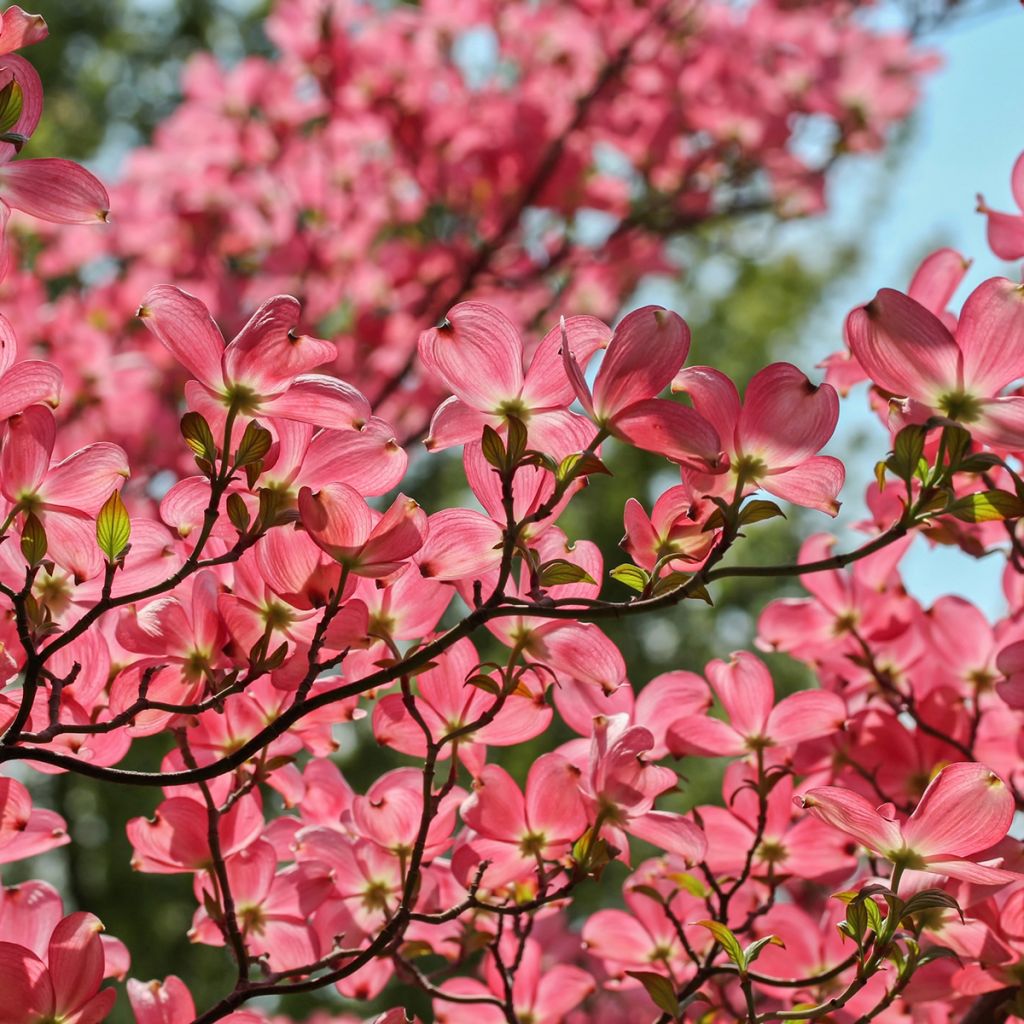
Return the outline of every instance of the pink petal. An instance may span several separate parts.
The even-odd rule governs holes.
[[[907,295],[939,317],[943,314],[957,288],[971,265],[971,261],[964,258],[961,254],[950,248],[942,248],[926,257],[919,266],[910,283]]]
[[[812,789],[794,799],[797,803],[828,824],[851,836],[867,848],[883,854],[902,849],[903,839],[898,823],[883,817],[862,795],[844,788],[829,786]]]
[[[779,702],[769,716],[765,732],[777,745],[790,746],[809,739],[830,735],[842,727],[847,717],[846,706],[836,694],[823,691],[803,691],[790,695]]]
[[[729,725],[719,720],[708,717],[681,718],[667,729],[666,743],[670,752],[675,756],[684,756],[694,754],[706,756],[737,756],[748,752],[748,747],[743,737]]]
[[[17,122],[8,130],[28,138],[32,136],[40,119],[43,103],[43,90],[40,78],[34,67],[21,56],[9,53],[4,55],[0,67],[0,88],[5,87],[12,79],[17,81],[22,90],[23,100],[22,110]],[[17,154],[13,143],[0,143],[0,165],[5,164]]]
[[[578,838],[587,827],[588,820],[579,789],[580,771],[558,753],[549,753],[540,756],[531,767],[526,782],[525,813],[530,831],[544,833],[550,841],[561,840],[572,841]]]
[[[1024,151],[1018,156],[1011,173],[1011,191],[1015,201],[1020,208],[1024,211]]]
[[[563,337],[561,324],[549,331],[536,350],[526,375],[522,395],[523,402],[531,409],[568,407],[576,396],[575,388],[567,376],[562,351]],[[592,316],[572,316],[564,318],[564,327],[571,355],[578,366],[585,367],[595,352],[606,347],[613,333],[605,323]]]
[[[738,428],[740,446],[744,454],[760,458],[769,469],[783,470],[800,464],[817,453],[831,438],[838,420],[838,394],[829,384],[814,386],[798,368],[787,363],[776,363],[762,369],[751,380],[746,391]]]
[[[31,405],[40,404],[56,407],[59,403],[62,386],[62,373],[56,365],[38,360],[27,360],[15,364],[6,371],[0,379],[0,421],[24,411]]]
[[[424,440],[424,445],[428,451],[439,451],[458,445],[479,441],[485,424],[497,428],[502,421],[495,415],[483,412],[465,403],[459,398],[452,396],[446,400],[436,409],[431,420],[428,435]]]
[[[895,395],[915,398],[930,406],[941,393],[960,390],[959,368],[960,350],[950,333],[937,317],[911,298],[893,289],[881,289],[872,302],[851,312],[846,320],[846,336],[849,347],[869,376],[878,386]]]
[[[373,527],[373,514],[357,491],[343,483],[331,483],[315,494],[306,486],[299,491],[298,506],[302,524],[311,538],[333,557],[338,557],[343,551],[347,556],[365,544]]]
[[[979,417],[967,425],[976,439],[997,448],[1019,450],[1024,448],[1024,397],[1016,395],[984,399],[979,402],[980,412]]]
[[[299,421],[333,429],[361,429],[372,417],[369,403],[363,394],[345,381],[321,375],[308,374],[297,377],[286,392],[262,403],[261,410],[266,415]]]
[[[1009,829],[1014,813],[1014,798],[1002,780],[985,765],[974,762],[962,762],[949,765],[942,769],[929,785],[903,831],[907,847],[922,855],[949,855],[959,858],[984,850],[1003,839]]]
[[[406,452],[396,440],[394,430],[385,421],[373,416],[361,431],[322,431],[313,438],[302,462],[301,481],[315,490],[330,482],[344,482],[368,497],[384,494],[400,482],[408,464]]]
[[[165,346],[178,361],[209,389],[219,392],[224,385],[222,367],[225,340],[202,300],[180,289],[169,285],[159,285],[147,293],[139,310],[139,315],[145,325]]]
[[[974,395],[985,396],[995,395],[1005,386],[1024,375],[1024,287],[1004,278],[991,278],[979,285],[967,299],[961,312],[956,337],[963,356],[963,373],[964,389]]]
[[[287,295],[278,295],[265,300],[253,314],[239,333],[225,348],[223,365],[226,378],[249,385],[260,395],[277,393],[297,376],[337,358],[337,347],[332,343],[297,333],[295,329],[302,309],[296,299]]]
[[[627,832],[636,837],[650,843],[667,852],[682,857],[687,864],[694,864],[703,860],[708,848],[705,834],[691,821],[679,814],[659,811],[650,811],[645,814],[628,820],[624,827]]]
[[[980,885],[1005,885],[1019,882],[1023,879],[1020,873],[980,864],[964,859],[930,858],[926,859],[926,870],[963,881]]]
[[[0,1024],[35,1024],[39,1020],[53,1016],[55,1007],[52,984],[45,964],[31,952],[22,946],[0,941]]]
[[[460,813],[467,826],[486,838],[512,843],[516,843],[529,832],[523,795],[510,775],[502,768],[492,763],[484,766],[475,782],[473,793],[462,806]]]
[[[64,159],[46,158],[26,160],[0,166],[0,193],[9,205],[40,219],[58,223],[83,224],[106,222],[111,204],[105,188],[97,178],[79,164]]]
[[[684,368],[672,381],[672,391],[689,395],[696,411],[707,420],[718,433],[722,443],[729,451],[733,451],[736,443],[736,433],[741,411],[740,398],[735,385],[726,375],[710,367],[698,366]]]
[[[1016,260],[1024,257],[1024,215],[1004,213],[985,209],[987,217],[987,242],[993,253],[1002,260]]]
[[[690,345],[690,330],[679,316],[658,306],[646,306],[629,313],[615,329],[595,381],[593,395],[595,412],[603,420],[607,420],[634,403],[656,397],[670,382],[685,361]]]
[[[420,573],[425,577],[445,581],[478,578],[500,563],[502,529],[488,517],[469,509],[447,509],[430,516],[428,537],[417,559]]]
[[[69,1014],[84,1004],[96,994],[104,976],[104,954],[100,934],[103,926],[99,919],[90,913],[78,912],[67,916],[57,925],[49,942],[48,963],[55,994],[55,1005],[58,1015]]]
[[[133,979],[127,980],[127,992],[130,1004],[135,1016],[136,1024],[189,1024],[195,1016],[195,1005],[190,993],[181,979],[175,976],[169,976],[162,982],[156,980],[144,982]]]
[[[845,481],[845,468],[839,460],[830,456],[815,456],[782,473],[770,474],[759,481],[760,487],[769,493],[797,505],[822,511],[831,516],[837,515],[840,507],[837,497]]]
[[[495,412],[502,402],[518,399],[523,385],[522,343],[516,328],[501,310],[481,302],[461,302],[450,310],[443,326],[425,331],[419,338],[419,353],[424,365],[441,379],[451,392],[470,406],[482,411]]]
[[[19,5],[12,5],[3,12],[0,24],[0,54],[4,54],[41,41],[48,36],[48,28],[43,17],[37,14],[28,14]]]
[[[15,503],[23,497],[35,495],[47,473],[56,436],[56,425],[52,412],[44,406],[35,405],[28,408],[21,414],[10,420],[8,437],[0,455],[0,470],[2,474],[2,487],[4,495]]]
[[[578,967],[562,964],[557,965],[543,972],[538,983],[533,1008],[538,1024],[558,1024],[566,1019],[571,1012],[581,1006],[586,997],[596,989],[596,983],[591,974]]]
[[[98,442],[77,451],[51,469],[38,493],[48,505],[57,506],[94,516],[114,490],[119,488],[130,473],[126,454],[119,446],[105,442]]]
[[[608,426],[612,433],[639,448],[659,454],[686,467],[702,472],[716,471],[723,466],[722,447],[718,434],[709,422],[692,409],[668,400],[651,399],[633,404],[618,414]]]
[[[735,652],[728,661],[714,660],[705,667],[708,680],[722,704],[734,729],[744,737],[759,737],[765,735],[765,727],[774,702],[774,686],[770,675],[763,662],[748,652]]]

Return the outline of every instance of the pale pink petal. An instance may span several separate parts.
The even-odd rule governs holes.
[[[12,5],[3,12],[0,24],[0,54],[4,54],[41,41],[48,36],[48,28],[44,18],[37,14],[28,14],[19,5]]]
[[[748,752],[748,747],[743,737],[729,725],[719,720],[708,717],[694,717],[681,719],[671,724],[666,733],[666,744],[670,752],[675,756],[684,756],[694,754],[706,756],[737,756]]]
[[[571,1012],[577,1009],[591,992],[595,991],[596,983],[591,974],[578,967],[557,963],[554,967],[543,972],[538,983],[533,1008],[536,1024],[561,1024]]]
[[[979,416],[966,426],[978,440],[998,448],[1016,451],[1024,448],[1024,397],[1016,395],[984,399],[979,402]]]
[[[404,475],[408,462],[406,452],[397,441],[393,429],[383,420],[373,416],[360,431],[322,431],[313,438],[302,462],[301,481],[315,490],[331,482],[344,482],[368,497],[384,494],[398,484]]]
[[[430,516],[428,537],[417,558],[419,571],[424,577],[446,581],[477,578],[498,565],[501,557],[502,529],[488,517],[469,509],[447,509]]]
[[[976,396],[994,396],[1006,385],[1024,376],[1024,287],[1005,278],[991,278],[979,285],[966,300],[960,315],[956,339],[962,352],[964,389]]]
[[[845,468],[839,460],[830,456],[814,456],[801,464],[782,473],[770,474],[759,481],[759,486],[769,493],[797,505],[818,510],[832,516],[837,515],[840,507],[837,497],[845,481]]]
[[[292,419],[331,429],[360,429],[370,420],[371,412],[369,403],[363,394],[345,381],[321,375],[310,374],[296,377],[286,392],[262,403],[261,411],[270,416]]]
[[[428,451],[439,451],[458,445],[479,441],[485,424],[497,428],[502,422],[498,416],[483,412],[467,404],[457,397],[453,396],[442,403],[435,411],[431,420],[428,435],[424,440],[424,445]]]
[[[945,855],[960,858],[986,849],[1001,840],[1009,829],[1014,813],[1014,798],[1004,782],[985,765],[974,762],[959,762],[947,766],[932,780],[903,830],[907,846],[922,856]]]
[[[987,221],[987,242],[993,253],[1002,260],[1016,260],[1024,257],[1024,215],[1003,213],[986,209]]]
[[[672,391],[689,395],[695,410],[709,422],[718,433],[722,443],[728,451],[735,451],[736,433],[741,411],[740,398],[735,385],[726,375],[711,367],[697,366],[684,368],[672,381]]]
[[[771,710],[766,727],[766,735],[780,746],[789,746],[806,740],[829,735],[842,728],[847,716],[845,704],[836,694],[823,691],[802,691],[784,698]]]
[[[49,943],[48,964],[54,989],[57,1014],[68,1014],[84,1004],[97,992],[104,976],[104,954],[100,934],[103,924],[91,913],[76,912],[63,919],[55,929]]]
[[[1004,885],[1018,883],[1024,878],[1020,873],[976,863],[972,861],[952,858],[947,859],[928,857],[925,870],[967,882],[982,885]]]
[[[616,328],[605,354],[594,383],[593,396],[595,412],[603,420],[609,419],[636,402],[654,398],[670,383],[685,361],[690,345],[690,330],[679,316],[658,306],[646,306],[627,314]]]
[[[18,161],[0,167],[0,192],[8,205],[41,219],[57,223],[84,224],[106,221],[109,213],[110,201],[105,188],[97,178],[79,164],[64,159],[47,158]]]
[[[23,497],[35,495],[47,473],[56,436],[56,425],[52,412],[44,406],[34,405],[10,420],[8,437],[0,455],[0,466],[3,494],[16,503]]]
[[[450,310],[443,325],[424,332],[419,338],[419,353],[424,365],[441,379],[451,392],[472,407],[487,412],[497,411],[501,403],[517,399],[523,386],[522,343],[516,328],[500,310],[481,302],[461,302]]]
[[[932,406],[940,394],[959,390],[960,382],[959,368],[960,350],[949,331],[936,316],[908,296],[891,289],[881,289],[872,302],[851,312],[846,321],[846,337],[850,348],[871,379],[881,388],[895,395],[914,398]]]
[[[1018,156],[1011,173],[1011,192],[1018,206],[1024,211],[1024,151]]]
[[[702,831],[691,821],[679,814],[659,811],[650,811],[645,814],[628,820],[623,827],[630,834],[672,854],[682,857],[687,864],[694,864],[700,862],[707,852],[707,840]]]
[[[534,660],[545,660],[556,673],[568,675],[580,681],[597,686],[606,693],[614,692],[626,679],[626,668],[621,653],[615,645],[596,625],[579,623],[567,625],[544,635],[545,657]]]
[[[147,292],[138,313],[146,327],[166,346],[173,356],[203,384],[213,391],[220,391],[223,386],[222,358],[224,350],[223,336],[206,307],[198,298],[178,288],[168,285],[160,285]]]
[[[587,816],[579,789],[579,770],[558,753],[549,753],[540,756],[532,765],[527,778],[525,800],[525,813],[529,831],[544,833],[550,842],[557,840],[573,841],[581,835],[587,826]]]
[[[195,1015],[195,1006],[191,995],[181,978],[172,975],[161,981],[153,980],[145,983],[132,978],[127,981],[127,993],[137,1024],[190,1024]]]
[[[299,491],[298,506],[302,524],[311,538],[334,558],[342,552],[350,553],[365,544],[373,527],[373,514],[361,496],[353,488],[341,483],[331,483],[315,494],[308,486]]]
[[[816,454],[831,438],[838,420],[838,395],[829,384],[814,386],[802,371],[789,363],[776,363],[762,369],[751,380],[746,390],[738,428],[740,447],[744,454],[760,458],[768,469],[785,469],[798,465]]]

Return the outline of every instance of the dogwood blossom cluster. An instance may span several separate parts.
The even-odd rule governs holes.
[[[0,1022],[99,1024],[121,998],[139,1024],[287,1023],[290,997],[323,989],[347,1000],[346,1011],[312,1020],[398,1024],[408,1017],[388,993],[414,989],[436,1021],[452,1024],[822,1020],[926,1024],[1023,1019],[1024,851],[1013,818],[1024,806],[1024,592],[1018,522],[1024,511],[1019,380],[1024,339],[1024,286],[1000,277],[978,284],[955,316],[947,309],[967,263],[948,249],[929,257],[906,294],[887,288],[847,318],[848,353],[828,361],[841,389],[864,377],[891,437],[871,488],[859,547],[813,535],[792,565],[744,561],[761,523],[795,507],[836,515],[844,465],[824,452],[840,414],[838,389],[778,362],[737,383],[713,367],[689,365],[691,331],[678,313],[648,304],[610,324],[587,313],[548,316],[533,337],[497,304],[467,297],[417,337],[417,364],[443,398],[431,412],[421,464],[455,449],[469,499],[450,506],[417,502],[411,454],[389,409],[338,373],[338,344],[307,332],[308,309],[289,294],[266,296],[233,336],[202,298],[175,284],[154,284],[135,299],[137,325],[186,381],[175,436],[189,467],[162,492],[133,493],[127,482],[153,467],[110,440],[72,447],[82,425],[57,420],[68,384],[60,362],[18,358],[18,317],[0,320],[0,604],[0,864],[19,861],[71,842],[65,822],[30,791],[40,774],[65,772],[152,791],[152,815],[125,822],[138,873],[187,876],[196,899],[190,939],[225,950],[222,996],[198,1006],[186,978],[134,976],[130,951],[43,880],[7,887],[0,898]],[[615,639],[651,612],[714,599],[720,581],[751,576],[801,579],[809,596],[772,601],[759,616],[758,645],[807,663],[816,684],[784,695],[755,651],[724,652],[702,669],[633,679]],[[916,536],[1006,558],[1007,615],[993,624],[961,597],[923,607],[901,584],[900,560]],[[658,492],[602,509],[604,455],[611,445],[663,455],[672,477]],[[590,504],[624,522],[623,562],[610,566],[593,540],[568,534],[566,509]],[[400,763],[355,786],[333,757],[357,727]],[[720,799],[695,799],[680,758],[723,759]],[[313,59],[326,37],[303,35],[299,18],[276,22]],[[519,773],[507,750],[543,736],[547,748]],[[14,8],[2,20],[13,41],[33,23]]]
[[[176,366],[133,321],[140,297],[155,285],[170,281],[200,297],[231,334],[267,296],[284,292],[300,299],[309,330],[336,343],[333,371],[363,390],[403,440],[419,437],[443,393],[415,359],[418,333],[466,298],[498,305],[527,336],[544,332],[563,310],[613,319],[644,276],[674,271],[670,240],[706,221],[767,211],[798,217],[823,211],[825,173],[842,153],[877,151],[917,104],[921,80],[938,60],[900,32],[873,27],[871,4],[760,2],[638,3],[627,0],[433,2],[401,6],[349,0],[277,0],[266,26],[277,56],[246,59],[227,69],[205,54],[190,62],[183,80],[184,101],[147,146],[133,152],[111,199],[117,213],[105,231],[60,233],[38,253],[38,225],[20,227],[26,258],[5,296],[32,344],[44,346],[65,372],[68,444],[104,436],[150,464],[186,471],[176,445]],[[139,418],[155,426],[143,435],[134,428]],[[91,287],[68,288],[77,275]]]

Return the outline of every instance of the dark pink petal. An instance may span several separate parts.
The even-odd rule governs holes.
[[[529,831],[546,834],[550,843],[557,840],[572,841],[578,838],[586,828],[588,821],[579,788],[580,771],[557,752],[541,755],[532,765],[527,778],[525,800],[525,813]]]
[[[971,261],[966,259],[958,252],[950,248],[942,248],[931,254],[923,260],[914,275],[908,288],[908,295],[938,317],[943,314],[957,288],[971,265]]]
[[[768,469],[784,470],[800,464],[817,453],[831,438],[838,420],[838,395],[830,385],[814,386],[802,371],[789,363],[775,363],[761,370],[751,380],[747,388],[738,428],[739,443],[743,453],[760,459]]]
[[[778,497],[797,505],[822,511],[832,516],[837,515],[840,507],[837,497],[845,481],[845,468],[839,460],[830,456],[815,456],[782,473],[771,474],[759,481],[759,486],[764,490]]]
[[[28,14],[18,5],[12,5],[3,12],[0,24],[0,54],[7,54],[20,48],[40,42],[48,36],[48,28],[44,18],[37,14]]]
[[[672,390],[689,396],[696,411],[707,420],[718,433],[722,444],[730,453],[735,452],[737,441],[736,433],[741,411],[740,398],[735,385],[726,375],[711,367],[697,366],[684,368],[672,381]]]
[[[835,694],[823,691],[802,691],[784,698],[772,710],[767,722],[766,733],[778,746],[789,746],[810,739],[830,735],[842,727],[847,715],[845,703]]]
[[[239,333],[225,348],[223,364],[227,380],[246,384],[261,395],[277,394],[298,375],[306,373],[338,357],[335,344],[295,332],[302,309],[297,300],[289,295],[277,295],[262,303]]]
[[[1024,286],[1003,278],[991,278],[979,285],[967,299],[961,312],[956,337],[962,356],[964,390],[978,396],[994,396],[1006,385],[1024,376]]]
[[[774,702],[774,686],[770,675],[763,662],[748,652],[735,652],[728,661],[714,660],[705,667],[708,680],[722,704],[734,729],[744,737],[759,737],[765,735],[765,727]]]
[[[912,397],[932,407],[939,395],[960,390],[959,366],[960,350],[949,331],[936,316],[908,296],[891,289],[881,289],[872,302],[851,312],[846,320],[846,338],[850,348],[871,379],[881,388],[895,395]]]
[[[903,830],[907,846],[922,856],[941,855],[962,858],[986,849],[998,842],[1007,834],[1014,815],[1014,798],[1004,782],[985,765],[974,762],[962,762],[949,765],[942,769],[929,785]]]
[[[36,1024],[53,1016],[55,1008],[53,988],[46,965],[30,951],[23,946],[0,941],[0,1024]]]
[[[368,401],[360,391],[345,381],[321,375],[310,374],[297,377],[286,392],[262,403],[261,410],[266,415],[290,419],[332,429],[360,429],[371,419],[371,409]]]
[[[593,398],[595,412],[601,420],[610,420],[633,403],[655,398],[670,383],[685,361],[690,345],[690,330],[679,316],[658,306],[646,306],[629,313],[615,329],[594,383]]]
[[[0,63],[0,88],[5,87],[13,78],[22,89],[23,101],[21,113],[17,121],[7,130],[30,138],[37,127],[41,115],[43,103],[43,90],[41,81],[33,65],[19,55],[6,53]],[[0,165],[6,164],[18,153],[13,143],[3,142],[0,145]]]
[[[513,324],[500,310],[483,302],[461,302],[450,310],[443,326],[424,331],[419,340],[419,353],[424,365],[441,379],[451,392],[472,407],[484,412],[496,412],[503,402],[517,400],[523,385],[523,355],[521,339]]]
[[[531,409],[542,409],[568,407],[576,396],[576,389],[567,375],[562,352],[563,340],[562,328],[560,324],[548,332],[536,350],[526,375],[522,395],[523,402]],[[612,329],[593,316],[573,316],[564,318],[565,335],[568,339],[569,351],[577,366],[585,367],[595,352],[606,347],[612,335]]]
[[[679,814],[659,811],[650,811],[645,814],[631,819],[623,826],[627,832],[636,837],[650,843],[667,852],[682,857],[687,864],[695,864],[704,859],[708,848],[707,840],[702,831],[691,821]]]
[[[99,919],[90,913],[78,912],[67,916],[57,925],[49,942],[48,964],[54,989],[56,1011],[60,1015],[69,1015],[89,1001],[97,992],[103,979],[105,959],[100,934],[103,927]]]
[[[651,399],[633,404],[617,415],[609,425],[611,433],[642,449],[659,454],[686,467],[702,472],[717,472],[725,466],[719,436],[711,424],[694,410],[672,401],[659,399]]]
[[[35,495],[47,474],[56,435],[56,425],[52,412],[44,406],[34,405],[10,420],[8,437],[0,455],[0,466],[3,494],[16,503],[23,497]]]
[[[110,203],[105,187],[97,178],[78,164],[65,159],[46,158],[19,161],[0,167],[0,192],[8,205],[41,219],[57,223],[84,224],[107,221]]]
[[[99,992],[78,1009],[73,1016],[66,1018],[68,1024],[101,1024],[108,1020],[108,1016],[117,1000],[117,991],[112,988],[107,988]]]
[[[797,803],[828,824],[851,836],[869,849],[883,854],[903,848],[903,838],[898,824],[894,821],[884,817],[861,795],[845,788],[829,786],[812,789],[794,799]]]
[[[517,844],[530,830],[527,820],[523,795],[510,775],[498,765],[488,764],[483,769],[475,781],[472,795],[462,806],[460,813],[467,826],[486,838]]]
[[[586,997],[596,989],[596,982],[591,974],[578,967],[564,964],[558,964],[540,974],[533,1009],[538,1024],[556,1024],[567,1019],[571,1012],[581,1006]]]
[[[383,578],[396,570],[409,558],[421,549],[427,532],[427,517],[416,501],[400,493],[390,507],[375,525],[358,558],[358,565],[353,571],[360,575],[373,578]]]
[[[219,392],[223,387],[222,359],[225,347],[222,334],[202,301],[181,289],[168,285],[160,285],[147,292],[138,314],[144,324],[165,346],[178,361],[209,389]]]

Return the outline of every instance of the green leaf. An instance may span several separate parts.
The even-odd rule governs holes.
[[[879,491],[883,491],[885,487],[885,477],[887,465],[885,460],[876,462],[874,469],[875,478]]]
[[[678,1018],[681,1010],[678,998],[671,982],[664,976],[653,972],[628,970],[624,973],[641,983],[657,1008],[674,1019]]]
[[[490,676],[482,674],[476,674],[466,679],[464,685],[471,685],[495,696],[499,696],[502,693],[500,684]]]
[[[591,453],[578,452],[566,456],[559,464],[556,475],[558,480],[563,481],[580,477],[597,474],[612,475],[612,473],[600,458]]]
[[[944,435],[947,465],[951,468],[956,469],[967,454],[971,443],[971,435],[967,430],[959,426],[949,425],[944,428]]]
[[[0,132],[9,132],[17,123],[21,116],[23,109],[24,96],[21,86],[16,80],[12,79],[0,92]]]
[[[496,430],[489,425],[485,425],[482,432],[481,445],[482,453],[486,461],[494,468],[501,471],[506,467],[506,452],[504,442]]]
[[[238,448],[235,454],[235,467],[243,468],[261,463],[270,449],[273,439],[271,433],[255,420],[251,420],[247,425]]]
[[[597,582],[582,567],[563,559],[554,559],[543,564],[540,568],[540,582],[542,586],[564,585],[582,582],[594,584]]]
[[[703,900],[709,895],[710,890],[706,884],[694,876],[687,873],[674,873],[669,875],[669,879],[691,895]]]
[[[509,416],[507,420],[507,448],[506,452],[507,466],[511,468],[518,465],[526,451],[528,442],[528,435],[527,428],[521,420],[514,416]]]
[[[662,894],[657,889],[652,886],[644,884],[631,885],[629,891],[642,895],[663,906],[665,905],[665,900]]]
[[[774,935],[769,935],[756,940],[746,947],[743,953],[746,963],[748,966],[758,958],[765,947],[770,944],[783,948],[785,948],[785,944],[782,939]]]
[[[736,937],[725,923],[708,920],[695,922],[709,930],[715,939],[722,947],[729,959],[737,966],[741,973],[745,973],[747,968],[747,962],[743,951]]]
[[[903,906],[900,918],[901,921],[917,913],[933,909],[950,909],[955,910],[963,921],[964,915],[956,899],[941,889],[926,889],[916,893],[907,900]]]
[[[665,576],[659,578],[653,589],[653,595],[658,596],[678,588],[688,583],[692,578],[692,574],[677,571],[673,571]],[[691,587],[687,595],[687,599],[699,599],[713,607],[713,601],[709,592],[705,586],[701,585],[696,587]]]
[[[34,513],[30,512],[26,514],[20,542],[22,552],[29,565],[34,567],[40,563],[47,553],[48,543],[44,527],[38,517]]]
[[[196,412],[188,412],[182,418],[180,426],[181,432],[184,439],[197,458],[211,464],[217,459],[217,446],[209,424],[202,415]]]
[[[612,578],[638,592],[643,592],[650,580],[649,574],[643,569],[630,563],[624,563],[610,570],[609,574]]]
[[[964,522],[977,523],[1019,518],[1024,513],[1024,502],[1014,494],[999,490],[986,490],[957,499],[946,508],[945,512]]]
[[[115,490],[101,508],[96,521],[96,533],[97,543],[109,563],[113,563],[122,557],[131,537],[131,522],[119,492]]]
[[[246,533],[250,523],[250,515],[244,499],[238,493],[232,493],[227,497],[226,508],[229,519],[232,524],[241,535]]]
[[[759,522],[779,517],[786,518],[785,514],[777,504],[771,501],[763,500],[755,500],[748,503],[740,512],[739,523],[743,525]]]
[[[927,432],[923,426],[916,424],[912,424],[900,430],[896,436],[892,455],[887,461],[888,468],[898,477],[909,484],[918,468],[919,462],[922,456]]]

